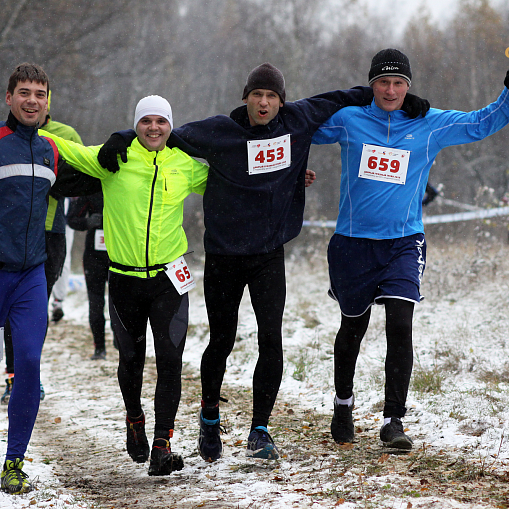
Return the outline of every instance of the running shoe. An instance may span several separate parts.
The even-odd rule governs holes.
[[[52,306],[52,314],[51,321],[55,323],[59,322],[62,318],[63,318],[64,314],[62,307],[62,301],[58,300],[59,299],[54,299]]]
[[[106,349],[103,347],[96,347],[94,353],[90,358],[90,360],[104,360],[106,357]]]
[[[205,461],[210,462],[218,460],[222,454],[222,442],[220,436],[220,418],[213,420],[204,419],[200,410],[199,416],[200,432],[198,442],[198,446],[200,455]]]
[[[8,375],[8,378],[6,378],[6,387],[4,392],[1,398],[0,399],[1,404],[3,404],[7,405],[9,402],[10,397],[12,392],[14,377],[13,373],[12,375]]]
[[[395,417],[392,417],[390,422],[383,425],[380,431],[380,438],[384,445],[388,447],[408,450],[412,449],[413,441],[404,432],[403,425],[400,419]]]
[[[354,440],[354,426],[352,413],[354,406],[354,401],[353,399],[351,405],[344,405],[338,404],[334,400],[334,412],[331,424],[331,434],[336,443],[352,443]]]
[[[134,462],[139,463],[144,463],[149,459],[150,449],[145,431],[145,416],[143,413],[139,420],[132,420],[126,415],[127,441],[127,452]]]
[[[266,427],[262,426],[259,426],[252,430],[248,438],[246,456],[250,457],[274,460],[279,458],[278,450]]]
[[[7,493],[16,495],[17,494],[27,493],[33,489],[33,485],[29,482],[28,477],[22,470],[24,464],[23,460],[16,458],[14,461],[10,460],[6,460],[0,477],[1,481],[1,489]]]
[[[161,476],[168,475],[174,471],[182,470],[184,466],[182,457],[178,454],[172,453],[169,440],[159,438],[154,440],[148,473],[149,476]]]

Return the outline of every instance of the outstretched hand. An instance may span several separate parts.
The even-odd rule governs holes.
[[[115,173],[120,170],[117,155],[120,155],[122,162],[127,164],[127,143],[121,135],[114,132],[101,148],[98,154],[98,160],[102,167],[109,170],[110,172]]]
[[[316,177],[316,173],[313,171],[309,169],[306,169],[305,182],[305,187],[309,187],[315,181]]]

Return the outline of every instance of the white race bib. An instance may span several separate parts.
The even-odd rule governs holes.
[[[248,158],[248,167],[249,175],[252,175],[277,171],[289,167],[291,163],[290,134],[273,139],[249,141],[247,142]]]
[[[95,250],[102,251],[107,251],[106,246],[104,240],[104,230],[102,229],[96,229],[95,232],[94,242],[94,246]]]
[[[375,145],[363,144],[363,148],[358,176],[362,178],[405,185],[409,161],[411,152],[407,150],[403,150],[378,146]]]
[[[174,261],[166,265],[165,271],[167,275],[172,282],[179,294],[182,295],[192,289],[196,286],[194,279],[188,268],[188,267],[183,255]]]

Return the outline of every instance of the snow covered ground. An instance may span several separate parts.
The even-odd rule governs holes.
[[[509,445],[506,440],[509,411],[509,369],[507,340],[509,329],[507,298],[509,283],[508,247],[500,244],[488,248],[471,243],[434,245],[429,242],[427,267],[422,291],[426,298],[416,309],[414,321],[414,373],[405,424],[415,441],[415,450],[431,447],[465,459],[481,469],[503,473],[509,470]],[[285,370],[279,398],[303,410],[331,416],[333,396],[333,343],[340,321],[337,304],[326,296],[328,286],[324,244],[318,255],[300,250],[288,256],[287,273],[288,293],[284,324]],[[112,347],[104,368],[73,351],[66,352],[65,337],[56,344],[50,339],[43,352],[42,377],[48,397],[40,406],[50,408],[56,419],[75,425],[73,438],[79,440],[82,433],[109,440],[113,436],[123,437],[123,409],[114,376],[100,386],[104,399],[91,403],[91,387],[70,389],[81,369],[114,372]],[[361,350],[355,384],[357,424],[376,433],[382,420],[384,341],[384,308],[377,305],[373,310],[371,322]],[[29,446],[25,471],[37,482],[38,490],[24,496],[14,497],[0,493],[0,508],[11,509],[31,507],[78,508],[98,507],[77,490],[66,488],[55,474],[40,438]],[[373,507],[366,503],[333,498],[317,501],[295,491],[288,495],[280,493],[266,505],[258,494],[272,491],[279,476],[256,478],[252,472],[245,475],[245,480],[230,485],[222,495],[225,507],[254,507]],[[249,388],[256,359],[256,325],[247,294],[241,307],[237,346],[230,357],[225,380],[232,387]],[[203,480],[238,475],[245,462],[241,464],[232,439],[223,459],[207,468],[195,452],[195,438],[183,430],[180,438],[187,467],[179,475],[191,479],[198,475]],[[188,372],[197,373],[207,334],[207,321],[200,283],[191,295],[190,329],[184,358]],[[463,502],[452,496],[419,498],[410,500],[388,493],[384,507],[442,507],[469,508],[491,506],[487,501]],[[65,320],[68,325],[86,326],[88,309],[82,277],[73,276],[73,291],[65,302]],[[100,411],[104,419],[89,424],[81,423],[75,413],[89,411],[93,405],[105,407]],[[5,454],[7,434],[7,409],[3,405],[0,409],[0,456]],[[224,507],[219,503],[209,505],[210,499],[197,493],[194,499],[179,507]],[[146,478],[146,466],[133,466],[126,457],[125,468],[134,469],[138,478]],[[232,434],[245,439],[247,429],[233,429]],[[281,470],[291,471],[290,459],[282,460]],[[195,264],[194,276],[201,282],[200,265]],[[65,361],[55,366],[55,357],[59,352]],[[112,447],[121,449],[120,438]],[[43,425],[40,413],[36,428]],[[154,357],[151,345],[147,356]],[[64,391],[62,380],[70,384]],[[335,446],[334,455],[343,452]]]

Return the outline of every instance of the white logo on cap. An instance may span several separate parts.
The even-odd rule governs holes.
[[[382,68],[382,71],[386,71],[399,70],[399,67],[390,66],[386,66]]]

